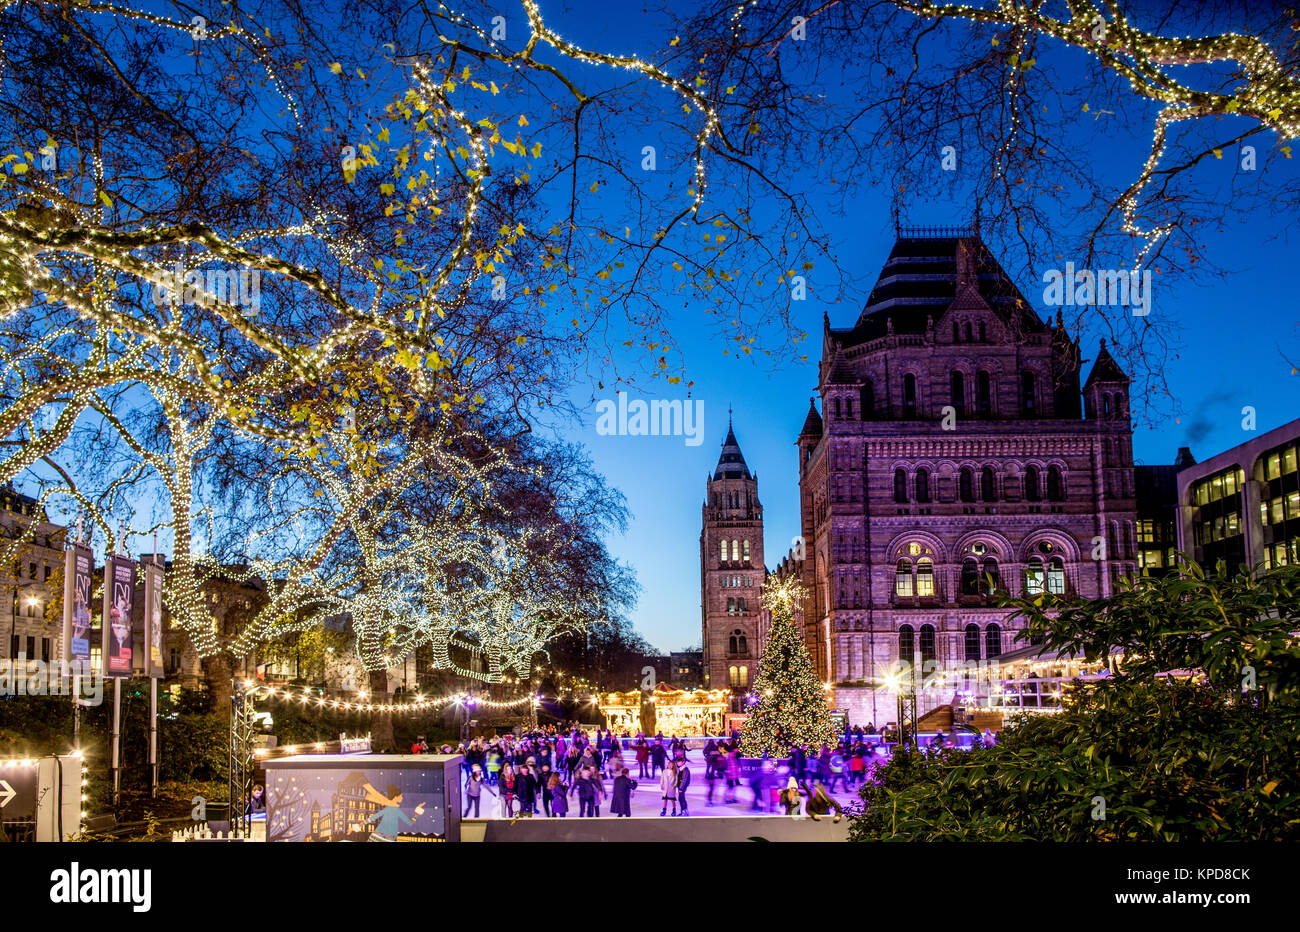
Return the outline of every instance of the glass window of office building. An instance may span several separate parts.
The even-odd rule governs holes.
[[[1300,564],[1300,448],[1300,441],[1290,441],[1263,453],[1256,461],[1253,472],[1260,485],[1260,521],[1264,563],[1266,570],[1278,566]]]
[[[1222,558],[1232,569],[1247,561],[1243,521],[1245,474],[1241,467],[1229,467],[1195,483],[1190,490],[1193,507],[1191,518],[1193,556],[1202,566],[1209,567]]]

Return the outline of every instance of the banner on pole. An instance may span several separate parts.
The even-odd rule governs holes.
[[[81,544],[75,544],[66,551],[65,564],[62,640],[62,658],[74,674],[85,675],[90,674],[90,634],[92,625],[91,608],[91,594],[93,575],[93,551]]]
[[[106,562],[103,611],[102,640],[103,674],[107,677],[130,677],[132,670],[132,654],[134,634],[133,621],[137,567],[135,561],[119,556],[110,556]]]
[[[163,657],[164,639],[164,624],[162,608],[164,573],[164,565],[155,557],[150,562],[142,562],[141,569],[144,575],[144,614],[146,654],[144,668],[145,675],[154,678],[162,678],[165,674]]]

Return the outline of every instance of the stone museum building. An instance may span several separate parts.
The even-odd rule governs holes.
[[[812,661],[851,722],[881,726],[896,719],[896,693],[886,679],[903,661],[955,670],[964,662],[993,660],[1013,648],[1020,623],[992,604],[991,590],[1089,597],[1108,596],[1117,577],[1137,573],[1135,490],[1128,378],[1101,343],[1087,360],[1060,320],[1044,322],[973,230],[900,234],[859,317],[843,330],[825,321],[817,391],[797,440],[801,525],[797,566],[807,594],[801,620]],[[730,431],[717,468],[708,482],[701,547],[705,663],[709,685],[743,687],[757,672],[756,610],[763,573],[762,518],[756,484]],[[919,713],[954,700],[962,684],[954,677],[917,697]]]

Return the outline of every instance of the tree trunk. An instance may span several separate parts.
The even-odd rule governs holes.
[[[391,715],[384,713],[374,713],[371,718],[370,733],[372,751],[380,753],[392,753],[396,751]],[[370,701],[374,703],[386,703],[389,699],[387,669],[369,672],[370,686]]]
[[[208,686],[211,705],[214,712],[220,716],[221,720],[229,724],[232,713],[232,683],[231,679],[232,669],[229,659],[222,654],[201,659],[205,678]]]

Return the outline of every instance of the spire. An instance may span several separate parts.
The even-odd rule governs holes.
[[[1085,383],[1084,390],[1096,382],[1121,383],[1128,383],[1130,380],[1107,350],[1104,336],[1100,342],[1100,346],[1097,358]]]
[[[728,433],[724,441],[718,463],[713,478],[715,480],[730,478],[753,479],[736,440],[733,428],[729,419]]]
[[[810,397],[810,406],[809,411],[800,434],[800,436],[820,436],[823,432],[823,424],[815,405],[815,400]]]

